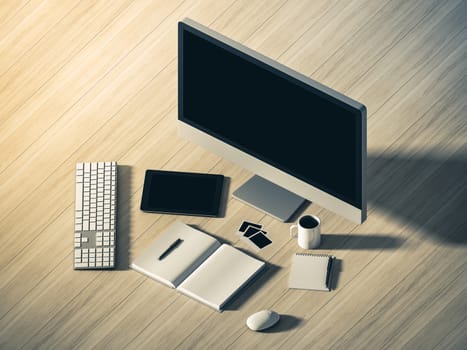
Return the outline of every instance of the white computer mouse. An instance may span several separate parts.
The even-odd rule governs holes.
[[[264,330],[271,327],[277,323],[280,319],[280,315],[274,311],[268,310],[263,310],[249,316],[246,321],[246,325],[253,331],[259,331]]]

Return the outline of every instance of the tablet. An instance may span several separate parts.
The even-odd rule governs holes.
[[[146,170],[141,206],[141,210],[148,212],[152,212],[202,216],[218,216],[219,212],[224,178],[224,175],[181,172],[153,170]]]

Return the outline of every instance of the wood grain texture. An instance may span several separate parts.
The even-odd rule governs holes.
[[[466,349],[467,300],[467,117],[465,103],[467,96],[467,6],[465,1],[299,0],[188,0],[158,1],[154,0],[80,1],[33,0],[0,2],[0,242],[0,349],[36,348],[228,349]],[[364,103],[368,109],[368,220],[357,226],[314,204],[304,210],[321,217],[323,238],[319,253],[332,253],[339,259],[335,288],[330,294],[287,289],[292,254],[300,249],[288,237],[288,226],[233,199],[230,194],[253,174],[177,136],[177,22],[187,16],[284,64]],[[234,233],[243,219],[264,224],[274,244],[252,254],[269,263],[267,271],[219,313],[127,268],[130,261],[177,218],[249,252],[248,248]],[[72,271],[74,166],[77,161],[117,160],[119,164],[118,231],[118,268],[114,271]],[[222,173],[231,179],[224,218],[202,218],[141,213],[139,209],[144,173],[147,168]],[[247,316],[261,309],[274,309],[282,315],[282,321],[268,332],[254,333],[244,326]]]

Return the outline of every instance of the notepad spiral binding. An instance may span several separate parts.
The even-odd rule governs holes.
[[[320,257],[324,257],[328,258],[335,259],[335,256],[326,254],[321,254],[305,253],[295,253],[295,255],[300,256],[309,256]]]

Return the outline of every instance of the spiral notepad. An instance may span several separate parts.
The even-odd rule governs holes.
[[[289,288],[296,289],[303,289],[325,291],[331,291],[331,282],[332,264],[335,257],[330,255],[320,255],[301,253],[296,253],[293,257],[289,283]]]

